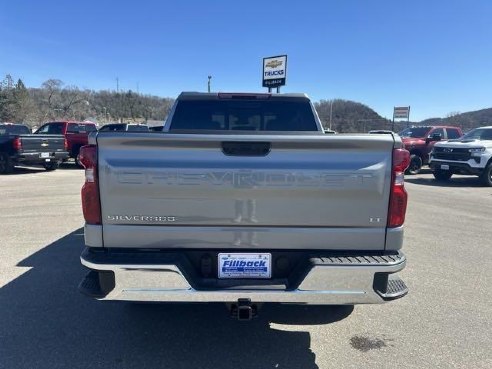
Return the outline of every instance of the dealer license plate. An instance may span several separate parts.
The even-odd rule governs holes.
[[[443,164],[441,166],[442,171],[443,170],[449,170],[449,165]]]
[[[265,253],[220,253],[218,256],[218,274],[219,278],[236,278],[240,279],[247,278],[271,278],[271,253]]]

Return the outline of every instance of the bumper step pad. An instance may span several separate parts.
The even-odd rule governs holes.
[[[88,296],[96,298],[99,297],[103,297],[104,295],[100,287],[99,281],[98,272],[94,271],[90,271],[79,284],[79,291]]]
[[[390,275],[387,281],[385,288],[380,289],[376,289],[376,292],[386,301],[394,300],[405,296],[408,292],[408,288],[402,279],[398,278],[400,277]]]
[[[327,256],[321,256],[312,259],[315,264],[320,265],[389,265],[394,265],[405,261],[405,257],[403,253],[399,253],[383,255],[373,255],[355,254],[353,255],[340,253],[339,255]]]
[[[107,295],[107,293],[113,289],[115,285],[114,278],[114,274],[111,272],[107,272],[91,270],[84,278],[80,283],[78,287],[79,291],[84,294],[90,297],[97,298],[102,298]]]

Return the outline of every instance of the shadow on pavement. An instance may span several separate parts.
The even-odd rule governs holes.
[[[419,174],[432,174],[432,170],[427,166],[423,166],[421,169]],[[413,177],[415,175],[407,174],[406,174],[405,178],[407,178],[407,176]]]
[[[13,172],[6,174],[8,176],[26,174],[43,173],[47,173],[47,172],[44,168],[40,167],[19,167],[15,166]]]
[[[271,328],[270,322],[301,325],[308,324],[329,324],[345,318],[352,312],[353,307],[316,307],[285,305],[264,305],[258,318],[251,322],[240,322],[232,320],[223,304],[136,304],[113,302],[100,302],[82,296],[77,290],[77,285],[86,272],[78,261],[83,245],[83,230],[78,229],[23,260],[19,265],[32,268],[0,289],[0,368],[149,368],[316,368],[309,332],[287,331]]]
[[[76,165],[74,161],[72,160],[70,161],[69,161],[61,163],[59,169],[66,170],[82,170],[82,168]]]
[[[411,177],[405,176],[405,182],[421,185],[431,186],[436,187],[481,187],[482,185],[478,177],[472,176],[453,176],[450,180],[446,181],[438,181],[433,178],[427,178]]]
[[[43,167],[39,166],[15,166],[13,172],[6,175],[12,176],[11,175],[33,174],[38,173],[51,173],[47,171]],[[81,170],[83,169],[79,167],[72,161],[73,162],[69,162],[61,163],[58,169],[59,170]]]

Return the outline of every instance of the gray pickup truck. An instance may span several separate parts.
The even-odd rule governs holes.
[[[405,267],[406,259],[401,251],[407,198],[402,175],[409,163],[409,152],[403,149],[401,139],[394,134],[325,135],[316,112],[305,94],[286,94],[182,93],[177,99],[161,133],[120,132],[100,132],[81,150],[80,159],[86,169],[86,179],[82,192],[86,247],[81,256],[81,263],[91,270],[79,286],[80,291],[99,300],[170,302],[225,302],[238,319],[251,319],[262,302],[310,304],[347,304],[380,303],[402,297],[409,291],[397,274]]]

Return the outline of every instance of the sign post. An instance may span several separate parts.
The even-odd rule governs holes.
[[[401,106],[399,107],[394,107],[393,117],[392,124],[392,131],[394,131],[394,127],[395,119],[406,119],[407,121],[407,127],[409,123],[410,106]]]
[[[284,86],[286,83],[287,61],[287,54],[278,56],[263,58],[263,69],[262,86],[267,87],[269,92],[271,92],[271,89],[275,87],[277,88],[277,93],[281,92],[280,91],[280,86]]]

